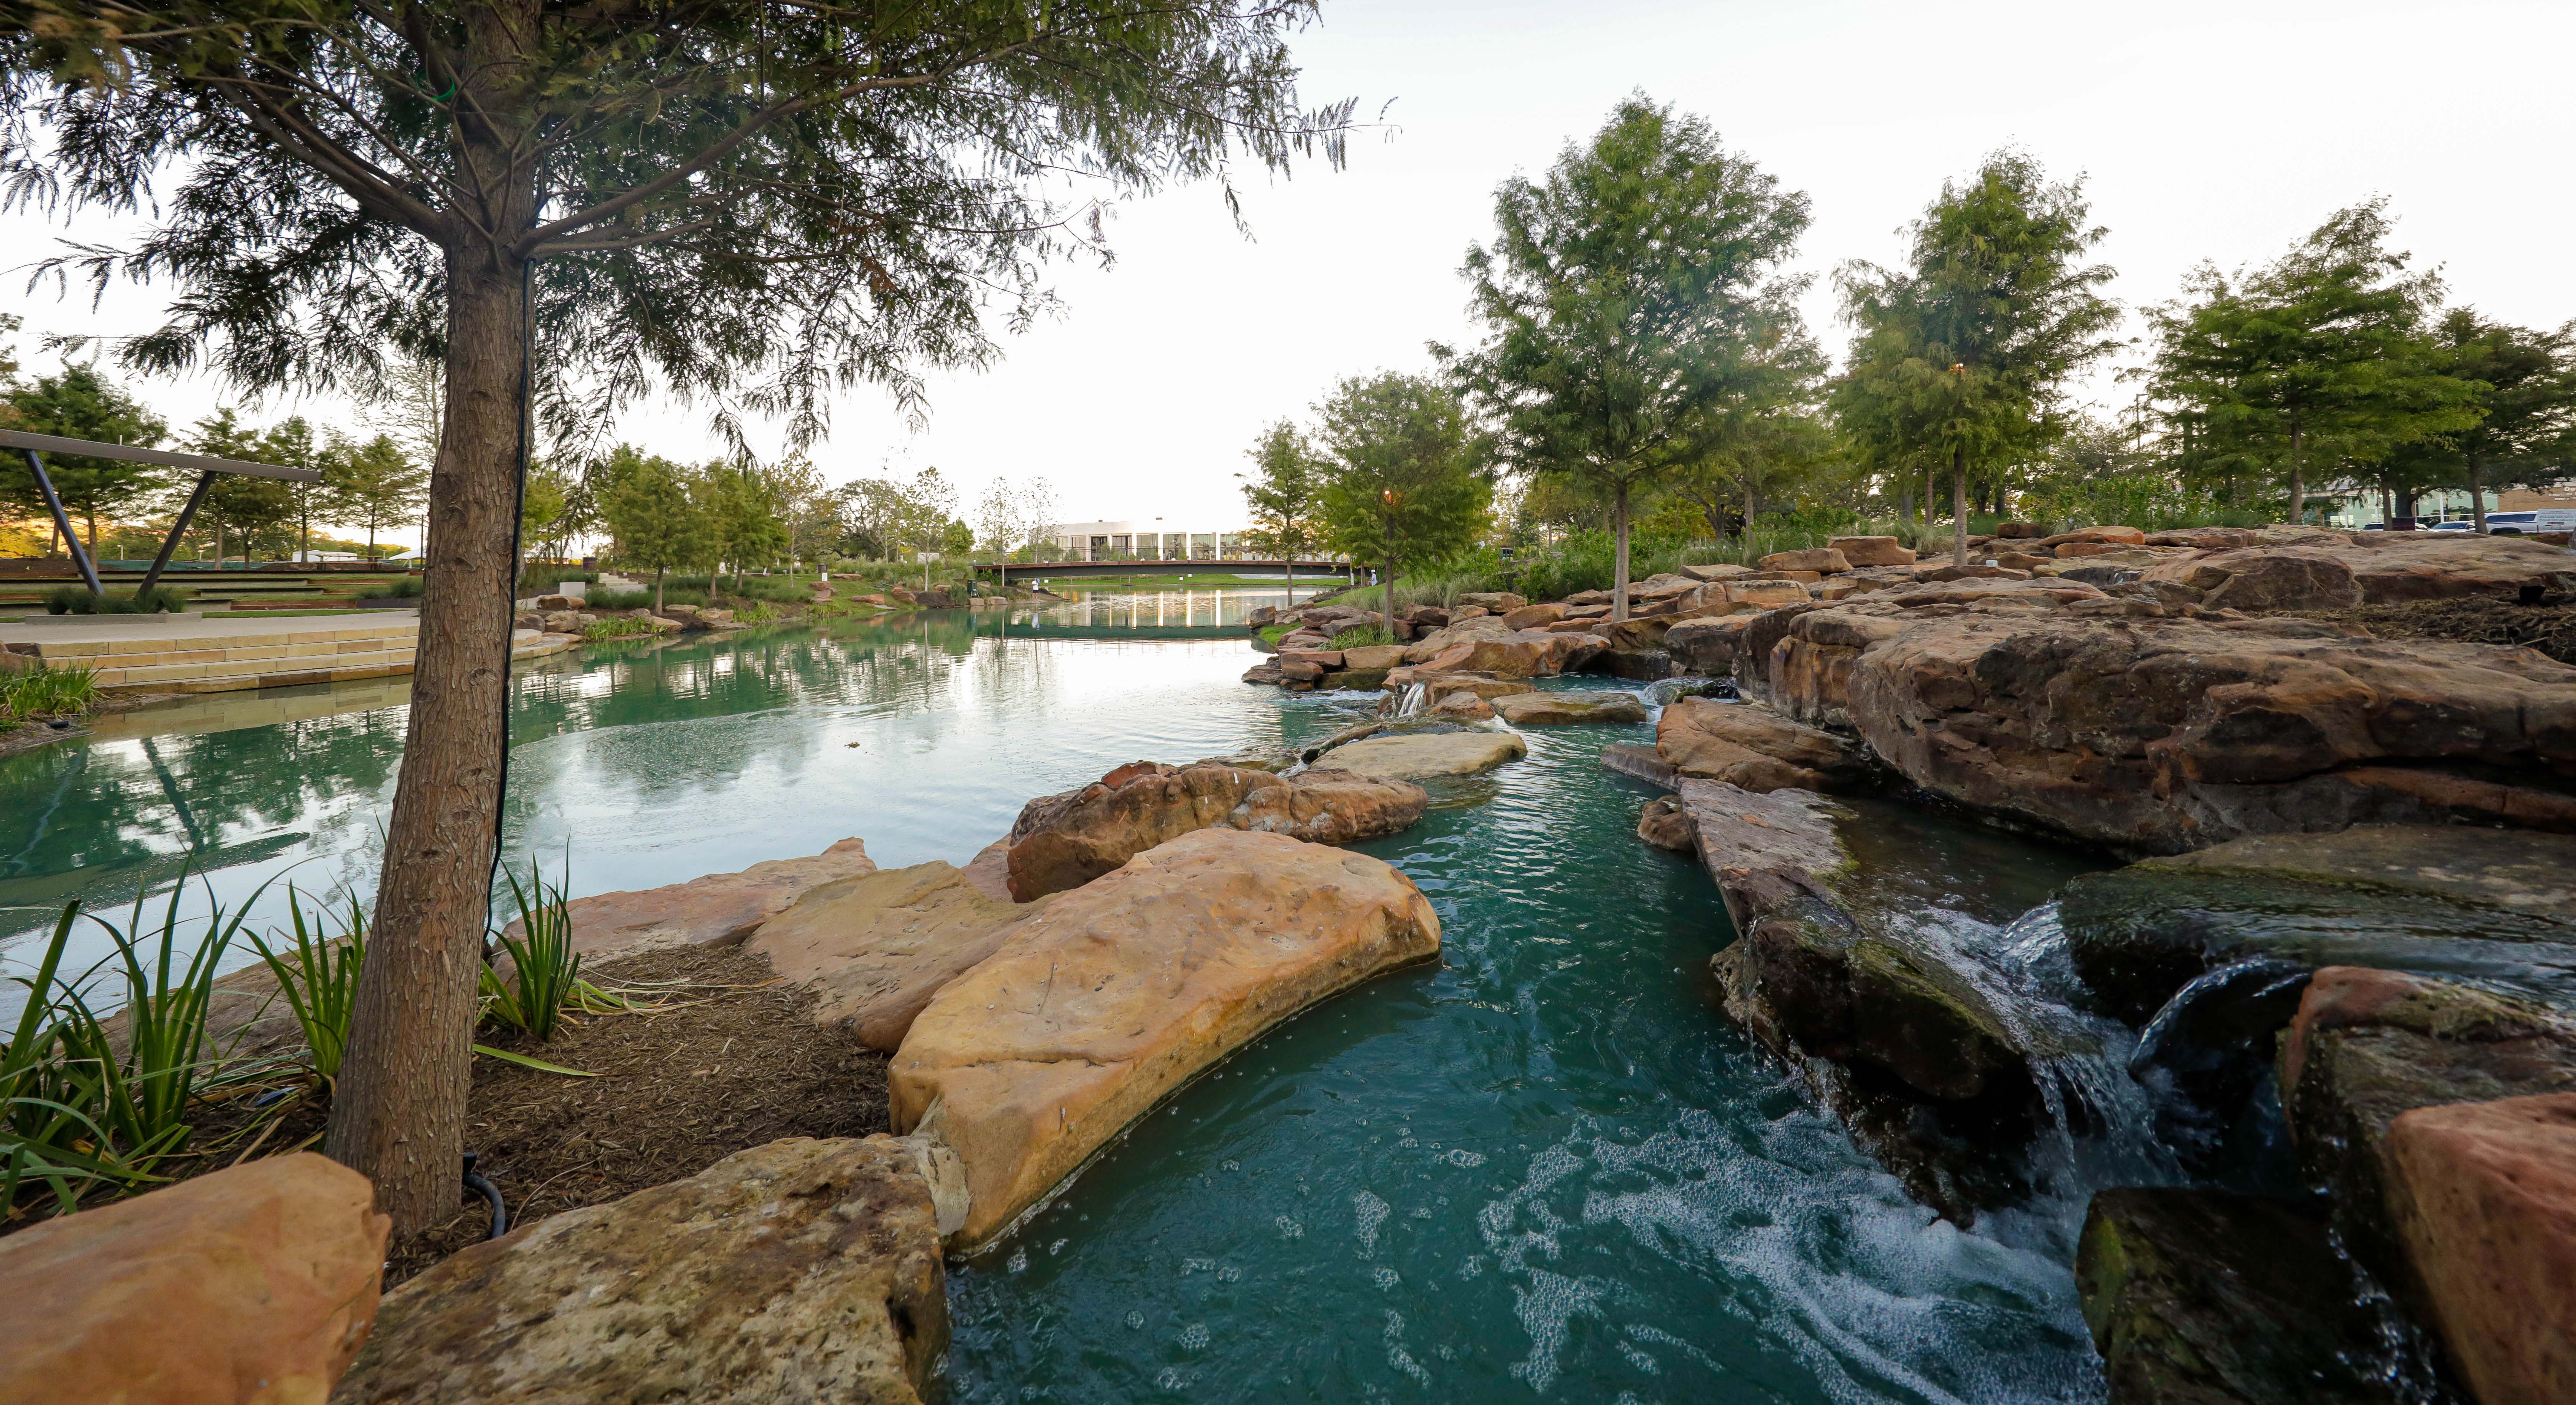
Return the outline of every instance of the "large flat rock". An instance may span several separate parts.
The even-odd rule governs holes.
[[[1515,726],[1559,725],[1597,723],[1636,724],[1648,720],[1648,711],[1638,695],[1626,692],[1534,691],[1495,698],[1491,704],[1494,712]]]
[[[1120,766],[1089,786],[1029,801],[1014,825],[1007,862],[1011,892],[1020,902],[1079,886],[1120,867],[1133,856],[1187,832],[1216,827],[1276,833],[1311,842],[1343,844],[1399,832],[1419,820],[1429,801],[1424,791],[1398,777],[1315,773],[1290,778],[1260,769],[1203,763],[1182,768],[1145,761]]]
[[[1440,922],[1412,881],[1379,859],[1270,834],[1207,828],[1138,855],[1118,871],[1056,899],[1046,911],[1017,926],[994,954],[943,989],[920,1014],[889,1069],[893,1125],[952,1146],[963,1161],[972,1204],[952,1246],[976,1247],[1003,1232],[1118,1132],[1204,1068],[1311,1004],[1388,970],[1438,955]]]
[[[2060,914],[2077,971],[2115,1015],[2142,1024],[2178,990],[2210,968],[2255,956],[2302,967],[2364,966],[2516,985],[2553,998],[2576,998],[2576,836],[2464,826],[2358,826],[2341,832],[2260,836],[2075,878],[2061,895]]]
[[[860,838],[844,838],[813,857],[763,861],[740,872],[708,875],[655,889],[610,892],[572,900],[567,906],[574,948],[586,958],[607,958],[672,947],[737,943],[816,886],[876,871]],[[504,930],[511,936],[521,935],[520,925],[515,918]]]
[[[897,870],[884,870],[823,885],[760,927],[746,945],[766,956],[781,975],[819,995],[814,1014],[820,1022],[851,1024],[868,1046],[890,1053],[900,1046],[913,1021],[940,988],[992,953],[1013,925],[1042,910],[1045,899],[1026,905],[991,896],[968,871],[936,861]]]
[[[2390,1128],[2389,1153],[2397,1228],[2423,1295],[2424,1309],[2455,1367],[2481,1403],[2528,1405],[2576,1400],[2576,1092],[2413,1110],[2399,1116]]]
[[[1657,724],[1656,753],[1680,775],[1730,784],[1756,792],[1792,789],[1828,792],[1866,788],[1872,777],[1866,750],[1848,738],[1790,720],[1762,706],[1688,696],[1666,706]]]
[[[125,1200],[36,1224],[0,1240],[0,1300],[8,1303],[8,1327],[0,1333],[0,1401],[12,1405],[102,1402],[141,1405],[319,1405],[357,1354],[377,1316],[379,1283],[389,1220],[375,1210],[367,1179],[316,1154],[301,1153],[233,1166]]]
[[[532,1405],[606,1405],[645,1401],[916,1404],[930,1394],[932,1371],[946,1344],[948,1322],[933,1185],[923,1172],[933,1149],[879,1135],[863,1139],[785,1139],[735,1154],[700,1173],[605,1204],[562,1213],[457,1253],[388,1294],[368,1349],[332,1399],[342,1405],[485,1401]]]
[[[1527,754],[1527,743],[1515,734],[1499,731],[1469,730],[1371,737],[1333,749],[1316,762],[1313,774],[1329,771],[1388,780],[1414,780],[1471,775],[1487,771]]]

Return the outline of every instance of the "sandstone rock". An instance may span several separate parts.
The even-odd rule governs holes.
[[[2176,581],[2212,592],[2239,571],[2282,571],[2289,568],[2262,564],[2278,559],[2338,562],[2350,570],[2363,602],[2373,604],[2479,595],[2516,596],[2525,585],[2558,592],[2576,585],[2576,554],[2525,539],[2454,534],[2409,533],[2353,535],[2311,532],[2287,539],[2295,544],[2251,547],[2177,559],[2149,569],[2141,579]],[[2267,608],[2337,608],[2321,605]],[[2236,608],[2255,607],[2227,601]]]
[[[1392,670],[1384,668],[1350,668],[1325,676],[1324,683],[1337,690],[1376,691],[1384,685],[1386,677]]]
[[[1342,636],[1353,632],[1377,629],[1383,622],[1373,617],[1338,619],[1324,626],[1323,631],[1328,640],[1337,640]]]
[[[1735,564],[1685,564],[1677,567],[1678,573],[1688,576],[1695,580],[1706,582],[1722,581],[1751,574],[1751,568]]]
[[[1442,698],[1427,709],[1432,716],[1455,721],[1478,721],[1490,719],[1495,716],[1495,708],[1483,698],[1469,692],[1456,692]]]
[[[1264,662],[1253,666],[1242,675],[1241,681],[1246,684],[1277,686],[1283,686],[1288,680],[1275,663]]]
[[[2062,543],[2053,548],[2053,554],[2056,559],[2081,559],[2105,556],[2120,556],[2144,549],[2131,544],[2111,542],[2072,541]]]
[[[1724,782],[1757,793],[1795,789],[1823,792],[1866,788],[1873,779],[1866,752],[1846,738],[1792,721],[1764,707],[1699,698],[1681,698],[1665,707],[1657,726],[1657,754],[1681,775]]]
[[[1797,569],[1766,569],[1747,579],[1793,582],[1803,584],[1820,583],[1824,578],[1824,573],[1815,570]]]
[[[2576,995],[2576,837],[2460,826],[2359,826],[2340,832],[2255,837],[2075,878],[2060,895],[2060,915],[2074,967],[2112,1013],[2142,1024],[2183,986],[2207,970],[2256,956],[2292,967],[2361,966],[2506,981],[2544,980]]]
[[[1490,704],[1493,712],[1514,726],[1559,725],[1581,723],[1637,723],[1647,721],[1647,708],[1635,694],[1624,692],[1592,692],[1536,691],[1501,697]]]
[[[1678,785],[1681,778],[1676,770],[1658,756],[1652,747],[1619,742],[1602,748],[1601,761],[1605,768],[1668,790]]]
[[[1606,646],[1606,641],[1590,633],[1530,632],[1473,638],[1443,649],[1425,659],[1416,660],[1415,651],[1408,651],[1406,658],[1432,671],[1474,672],[1519,678],[1556,676]]]
[[[1345,666],[1345,653],[1341,651],[1301,650],[1294,651],[1283,649],[1277,657],[1277,663],[1283,666],[1292,663],[1310,664],[1327,671],[1340,669]]]
[[[1342,651],[1343,667],[1348,670],[1356,671],[1392,669],[1402,662],[1405,650],[1401,645],[1355,647]]]
[[[2070,543],[2105,543],[2132,546],[2145,544],[2146,534],[2140,529],[2115,525],[2083,528],[2038,539],[2038,545],[2044,548],[2054,548]]]
[[[2309,1183],[2332,1190],[2340,1229],[2350,1251],[2421,1318],[2428,1317],[2426,1291],[2411,1267],[2393,1210],[2400,1174],[2391,1166],[2390,1129],[2400,1115],[2419,1108],[2576,1092],[2576,1026],[2542,1006],[2458,984],[2384,971],[2332,966],[2316,972],[2281,1043],[2277,1064],[2282,1108]]]
[[[1666,629],[1664,647],[1679,663],[1695,672],[1717,676],[1732,675],[1737,663],[1736,643],[1750,620],[1745,614],[1738,614],[1726,617],[1703,617],[1678,621]]]
[[[1432,907],[1408,878],[1378,859],[1271,834],[1202,829],[1159,846],[1017,927],[998,952],[941,992],[918,1018],[889,1072],[893,1125],[952,1147],[962,1159],[972,1203],[951,1244],[960,1249],[987,1242],[1053,1189],[1110,1138],[1202,1069],[1306,1007],[1387,970],[1438,956],[1440,925]]]
[[[1308,661],[1288,661],[1284,659],[1272,666],[1282,679],[1292,684],[1299,683],[1311,685],[1321,680],[1326,670],[1321,664]]]
[[[1633,617],[1629,620],[1614,622],[1596,622],[1590,630],[1614,649],[1631,650],[1650,650],[1662,647],[1663,638],[1672,620],[1660,617]]]
[[[375,1212],[367,1179],[316,1154],[298,1152],[217,1170],[142,1195],[36,1223],[0,1240],[0,1293],[9,1305],[9,1329],[0,1335],[0,1400],[13,1405],[116,1401],[123,1405],[321,1405],[361,1347],[377,1317],[379,1282],[389,1219]]]
[[[738,1153],[697,1174],[605,1204],[564,1212],[453,1255],[389,1294],[369,1349],[333,1398],[342,1405],[482,1401],[561,1405],[606,1401],[917,1402],[926,1397],[948,1334],[937,1200],[924,1171],[936,1149],[879,1135],[861,1140],[785,1139]]]
[[[580,633],[581,624],[575,611],[563,610],[545,613],[539,617],[538,627],[545,632],[556,633]]]
[[[746,945],[766,956],[780,976],[819,995],[814,1012],[817,1022],[852,1025],[865,1044],[890,1054],[898,1047],[915,1017],[941,987],[994,951],[1012,926],[1039,911],[1046,898],[1025,906],[989,895],[957,867],[936,861],[898,870],[882,871],[822,885],[761,926]]]
[[[1757,565],[1764,572],[1811,572],[1823,574],[1835,574],[1849,571],[1853,564],[1839,548],[1825,547],[1775,553],[1761,557]]]
[[[1515,631],[1543,627],[1565,618],[1567,607],[1561,604],[1530,604],[1502,614],[1504,625]]]
[[[1011,893],[1022,902],[1083,885],[1120,867],[1136,855],[1184,833],[1216,827],[1269,832],[1304,841],[1337,845],[1398,832],[1420,819],[1429,798],[1417,786],[1347,775],[1285,777],[1259,770],[1202,765],[1185,768],[1131,762],[1091,786],[1030,801],[1013,827],[1009,864]]]
[[[1433,676],[1425,680],[1426,698],[1435,705],[1463,692],[1485,700],[1534,691],[1534,686],[1523,680],[1466,674]]]
[[[1527,743],[1511,732],[1477,730],[1373,737],[1328,752],[1308,775],[1321,779],[1326,771],[1397,781],[1469,775],[1489,770],[1527,754]]]
[[[2394,1217],[2432,1325],[2461,1376],[2482,1405],[2539,1405],[2576,1399],[2576,1092],[2411,1110],[2394,1119],[2387,1143]]]
[[[2331,1401],[2341,1405],[2398,1405],[2401,1397],[2376,1368],[2384,1354],[2378,1320],[2364,1305],[2348,1265],[2336,1254],[2324,1223],[2283,1202],[2217,1190],[2170,1188],[2118,1188],[2098,1192],[2088,1209],[2075,1269],[2084,1315],[2103,1362],[2112,1401],[2130,1405],[2263,1405],[2267,1402]]]
[[[1928,582],[1939,582],[1976,579],[2026,580],[2031,579],[2031,571],[1998,565],[1991,566],[1973,561],[1964,565],[1948,565],[1919,572],[1917,579]]]
[[[2145,545],[2192,548],[2207,551],[2226,551],[2257,545],[2260,533],[2247,529],[2216,527],[2201,527],[2152,532],[2145,536]]]
[[[731,944],[745,939],[763,923],[819,885],[876,871],[859,837],[840,840],[815,857],[763,861],[737,873],[708,875],[662,888],[613,892],[572,900],[567,906],[574,949],[590,961],[678,946]],[[515,918],[503,930],[513,938],[523,933]]]
[[[1509,592],[1466,592],[1459,596],[1459,604],[1483,609],[1499,615],[1521,608],[1529,603],[1523,596]]]
[[[1918,1198],[1965,1225],[1979,1208],[2022,1192],[2012,1158],[2033,1125],[2039,1102],[2028,1051],[1981,991],[1900,925],[1856,918],[1835,892],[1852,865],[1833,827],[1843,810],[1811,792],[1787,789],[1763,796],[1722,783],[1684,778],[1677,787],[1702,861],[1716,881],[1739,937],[1712,961],[1728,1014],[1791,1067],[1804,1068],[1821,1099]]]
[[[1636,832],[1639,839],[1654,847],[1687,855],[1695,851],[1695,837],[1688,817],[1677,798],[1663,797],[1649,802],[1643,812]]]
[[[1830,538],[1826,548],[1844,557],[1848,568],[1910,564],[1915,560],[1913,551],[1893,536],[1848,536]]]
[[[1281,611],[1279,607],[1271,606],[1261,606],[1250,611],[1246,618],[1247,626],[1256,630],[1270,625],[1278,621]]]
[[[1808,603],[1812,597],[1800,583],[1785,581],[1767,581],[1739,578],[1725,583],[1727,594],[1731,600],[1769,608]]]
[[[1874,751],[1920,786],[1973,805],[2009,812],[2094,842],[2171,853],[2252,834],[2336,828],[2355,823],[2467,820],[2576,831],[2576,670],[2526,650],[2419,640],[2385,644],[2305,621],[2101,617],[2065,607],[2109,596],[2069,581],[1958,580],[1893,588],[1828,606],[1758,615],[1739,638],[1740,686],[1798,721],[1855,728]]]
[[[536,610],[540,612],[561,612],[576,609],[579,602],[572,598],[558,593],[550,593],[538,596],[534,601]]]

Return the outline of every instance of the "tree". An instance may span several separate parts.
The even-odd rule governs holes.
[[[1275,552],[1282,559],[1289,604],[1295,604],[1293,568],[1296,557],[1314,552],[1322,530],[1318,519],[1327,470],[1304,435],[1290,422],[1284,419],[1267,428],[1247,455],[1255,464],[1252,473],[1238,473],[1249,514],[1245,542],[1253,552]]]
[[[258,437],[256,452],[248,456],[254,460],[282,466],[309,469],[325,475],[325,479],[303,482],[278,481],[297,525],[297,560],[302,563],[309,558],[312,520],[317,511],[327,511],[330,493],[327,481],[335,447],[317,434],[302,416],[293,416],[273,427]]]
[[[107,443],[151,448],[167,437],[167,425],[124,391],[89,368],[72,365],[59,374],[11,388],[6,399],[15,412],[15,427],[28,432]],[[165,485],[166,472],[144,464],[78,455],[47,455],[46,473],[67,513],[85,523],[87,544],[94,557],[99,541],[98,518],[129,509]],[[13,504],[34,514],[50,515],[30,469],[18,453],[5,455],[6,479],[0,479],[0,489]]]
[[[243,540],[246,561],[256,540],[294,518],[294,503],[279,480],[232,474],[218,474],[209,485],[198,520],[212,523],[214,558],[218,570],[227,557],[226,542],[227,532],[237,532]],[[241,424],[234,409],[224,408],[194,425],[191,445],[198,453],[255,461],[262,450],[261,436]]]
[[[1727,417],[1707,441],[1699,460],[1674,475],[1670,490],[1696,507],[1713,540],[1727,535],[1727,519],[1739,508],[1742,529],[1750,531],[1766,497],[1786,497],[1813,478],[1834,456],[1835,442],[1830,428],[1814,414],[1794,404],[1782,403]]]
[[[885,478],[862,478],[845,485],[834,493],[834,508],[839,528],[835,547],[843,554],[873,560],[893,560],[896,555],[908,509],[900,486]]]
[[[794,452],[770,469],[767,477],[776,495],[785,535],[785,551],[791,565],[811,560],[813,547],[829,519],[829,494],[821,474],[803,452]]]
[[[1880,465],[1908,464],[1923,456],[1948,460],[1953,486],[1954,562],[1966,563],[1969,477],[1972,465],[1997,467],[2034,456],[2062,427],[2062,386],[2078,371],[2114,349],[2119,309],[2096,291],[2116,274],[2106,266],[2081,262],[2107,231],[2091,225],[2081,182],[2048,182],[2038,162],[2020,153],[1998,152],[1965,184],[1944,183],[1942,193],[1910,227],[1910,262],[1902,271],[1854,261],[1837,272],[1846,317],[1858,330],[1847,372],[1835,393],[1847,427],[1873,441],[1866,450]]]
[[[1500,428],[1502,457],[1521,472],[1580,479],[1609,500],[1615,537],[1613,619],[1626,619],[1631,495],[1698,461],[1728,414],[1777,400],[1812,357],[1792,302],[1805,283],[1783,270],[1810,218],[1806,197],[1782,191],[1748,159],[1723,150],[1709,125],[1635,96],[1621,104],[1588,148],[1568,147],[1540,184],[1516,176],[1498,189],[1494,245],[1471,247],[1464,270],[1487,340],[1457,364],[1465,386]]]
[[[641,456],[621,444],[619,452],[631,456],[602,502],[603,513],[615,537],[620,563],[654,570],[654,611],[662,610],[664,577],[670,569],[697,564],[711,559],[713,538],[704,508],[691,492],[690,474],[665,458]]]
[[[1383,618],[1392,638],[1394,581],[1405,565],[1433,565],[1470,546],[1489,520],[1491,484],[1476,470],[1464,410],[1454,393],[1427,379],[1391,373],[1345,379],[1319,410],[1318,438],[1329,460],[1319,500],[1325,535],[1332,546],[1356,557],[1377,559],[1384,574]]]
[[[1049,480],[1043,477],[1031,477],[1023,482],[1017,492],[1015,513],[1018,523],[1020,539],[1014,551],[1026,551],[1034,560],[1036,551],[1050,539],[1056,526],[1059,509],[1057,496]]]
[[[2205,264],[2186,278],[2186,297],[2150,314],[2159,346],[2152,380],[2158,398],[2178,405],[2175,417],[2192,438],[2202,468],[2244,466],[2284,484],[2291,521],[2302,521],[2312,461],[2368,464],[2385,458],[2399,446],[2463,428],[2474,418],[2467,385],[2443,374],[2419,332],[2441,289],[2435,274],[2406,274],[2408,254],[2385,247],[2391,227],[2381,199],[2337,212],[2274,265],[2232,279]]]
[[[521,520],[520,533],[522,561],[537,548],[555,543],[562,533],[573,477],[551,461],[532,462],[521,495]],[[545,555],[558,556],[560,552],[548,551]]]
[[[757,467],[747,464],[713,463],[700,470],[692,486],[703,516],[708,539],[708,558],[719,567],[728,566],[737,574],[754,561],[766,564],[785,548],[786,532],[775,488]],[[710,574],[711,593],[717,578]]]
[[[1110,199],[1321,149],[1337,162],[1349,104],[1300,113],[1286,36],[1314,18],[1314,0],[1179,0],[1160,6],[958,0],[867,11],[753,0],[570,6],[527,0],[426,0],[320,9],[236,0],[29,0],[0,11],[1,179],[18,198],[137,212],[145,227],[134,249],[74,251],[56,273],[169,279],[181,288],[166,325],[123,346],[128,364],[167,370],[202,365],[244,389],[375,390],[391,354],[442,358],[446,396],[430,498],[429,570],[406,743],[368,949],[325,1147],[371,1178],[400,1235],[454,1210],[480,957],[498,830],[516,497],[540,400],[558,430],[598,423],[648,387],[706,398],[738,451],[741,412],[784,416],[792,444],[812,442],[832,393],[871,382],[917,411],[923,367],[979,365],[995,354],[981,314],[998,297],[1016,322],[1042,306],[1049,256],[1098,253],[1085,212],[1050,203],[1061,172],[1079,170]]]
[[[2476,531],[2486,532],[2485,488],[2513,486],[2537,487],[2576,473],[2576,322],[2550,333],[2488,322],[2469,307],[2449,309],[2431,329],[2430,342],[2435,368],[2464,385],[2475,420],[2450,432],[2420,439],[2420,459],[2468,489]]]
[[[413,520],[427,484],[428,470],[423,463],[407,455],[393,436],[381,432],[360,443],[347,444],[325,468],[325,482],[331,491],[331,515],[340,524],[365,530],[370,561],[375,557],[377,534],[384,528]]]

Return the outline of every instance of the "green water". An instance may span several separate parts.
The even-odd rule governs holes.
[[[1534,731],[1529,758],[1448,790],[1422,825],[1367,848],[1413,876],[1442,914],[1444,959],[1349,992],[1268,1035],[1156,1110],[1008,1242],[953,1269],[952,1400],[2091,1401],[2103,1392],[2066,1272],[2081,1197],[2053,1198],[1963,1232],[1915,1205],[1715,1012],[1705,963],[1731,934],[1706,876],[1632,837],[1647,789],[1599,768],[1599,745],[1651,736],[1639,726]],[[1366,701],[1244,687],[1249,647],[1236,638],[1035,638],[1021,625],[942,617],[583,651],[523,673],[516,690],[507,833],[513,859],[569,860],[576,894],[665,883],[863,836],[881,865],[963,859],[1006,830],[1022,801],[1139,757],[1176,761],[1320,735],[1346,723]],[[191,848],[212,890],[236,898],[270,875],[372,888],[372,849],[400,760],[403,689],[204,702],[0,763],[0,902],[121,901],[172,873]],[[1933,921],[1988,935],[2072,871],[2063,861],[1982,834],[1891,813],[1884,871]],[[1129,604],[1072,607],[1050,623],[1059,632],[1209,627]]]

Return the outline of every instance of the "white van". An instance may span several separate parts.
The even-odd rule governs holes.
[[[2548,508],[2507,512],[2487,512],[2486,518],[2488,533],[2496,535],[2521,535],[2537,532],[2559,532],[2576,531],[2576,508]]]

